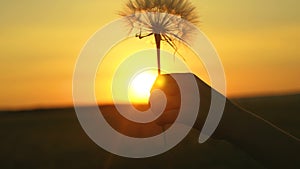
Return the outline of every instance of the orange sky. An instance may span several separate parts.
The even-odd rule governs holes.
[[[118,18],[117,11],[122,9],[123,1],[119,0],[107,1],[99,0],[85,1],[81,0],[69,1],[52,0],[40,1],[36,0],[20,1],[0,1],[0,109],[36,107],[63,106],[72,104],[72,76],[77,56],[87,40],[95,31],[113,20]],[[263,95],[300,91],[300,51],[299,47],[300,41],[300,15],[299,10],[300,2],[295,0],[275,1],[267,0],[263,1],[255,0],[226,0],[222,1],[208,0],[197,1],[193,0],[198,9],[201,20],[200,28],[209,38],[215,46],[223,63],[227,79],[227,88],[228,96]]]

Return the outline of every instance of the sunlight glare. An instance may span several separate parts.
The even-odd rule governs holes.
[[[157,75],[157,71],[152,70],[148,70],[137,74],[132,79],[129,86],[129,100],[133,103],[148,103],[150,95],[150,91],[156,79]]]

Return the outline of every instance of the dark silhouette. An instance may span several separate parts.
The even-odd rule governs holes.
[[[253,113],[244,109],[232,101],[226,98],[226,102],[223,116],[218,127],[212,136],[212,138],[225,140],[233,144],[252,156],[255,159],[268,168],[296,168],[300,167],[300,142],[299,138],[295,137],[276,126]],[[168,101],[174,104],[168,104],[166,110],[157,123],[162,126],[167,125],[171,125],[177,117],[177,113],[180,107],[180,92],[175,81],[171,75],[161,75],[157,78],[157,82],[163,80],[165,85],[155,83],[152,89],[159,89],[163,90],[167,97]],[[200,105],[198,117],[193,127],[201,131],[207,115],[210,106],[211,90],[214,90],[199,78],[195,76],[199,90],[200,100]],[[218,94],[218,97],[226,97],[221,94]]]
[[[188,36],[194,30],[186,21],[195,24],[199,22],[198,19],[199,18],[196,12],[195,7],[192,3],[187,0],[166,0],[162,1],[146,0],[129,0],[125,5],[125,9],[119,15],[126,17],[131,32],[134,28],[140,32],[135,36],[140,39],[154,35],[157,50],[157,54],[158,74],[161,75],[161,66],[160,57],[161,41],[167,42],[176,52],[177,48],[175,42],[176,41],[182,41],[183,37]]]

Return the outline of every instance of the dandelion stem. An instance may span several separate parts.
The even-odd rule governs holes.
[[[161,40],[161,35],[159,34],[154,34],[156,44],[157,52],[157,56],[158,70],[158,75],[162,74],[161,73],[160,57],[160,48],[161,42],[162,38]]]

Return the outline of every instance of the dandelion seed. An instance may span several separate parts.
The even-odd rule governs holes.
[[[175,42],[176,40],[181,41],[184,39],[189,37],[192,33],[194,28],[190,23],[194,24],[198,24],[198,17],[196,12],[196,8],[187,0],[130,0],[126,3],[124,11],[121,12],[120,15],[126,17],[127,21],[129,25],[130,31],[138,30],[136,37],[140,38],[140,39],[154,35],[157,51],[158,73],[159,74],[161,73],[160,62],[160,55],[161,41],[164,41],[172,47],[176,53],[177,49]]]

